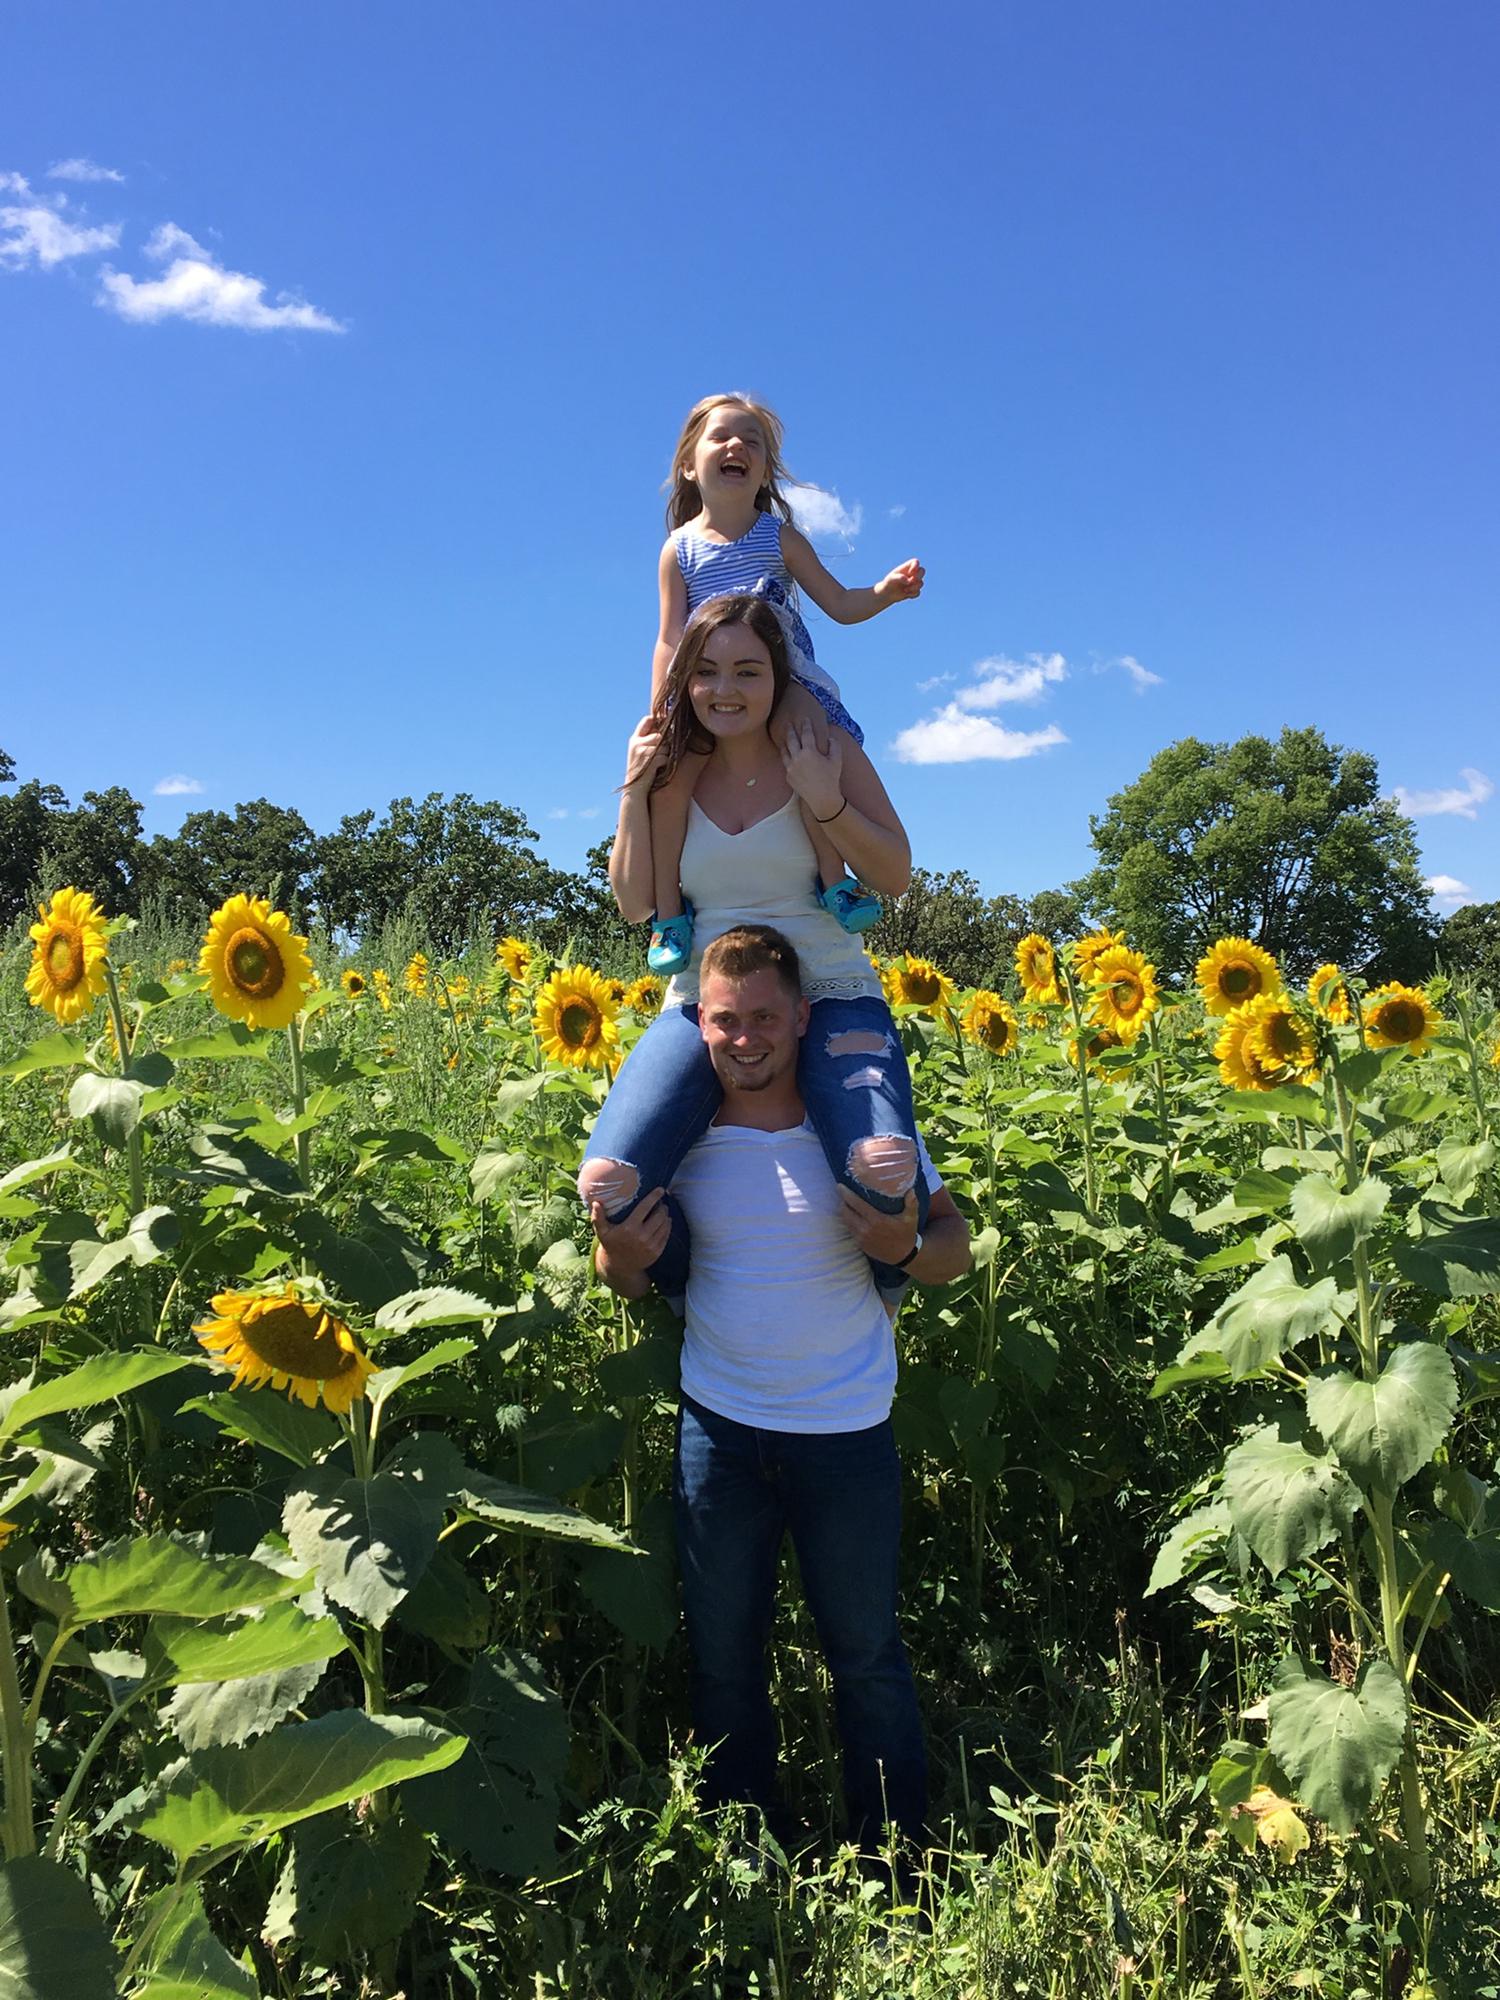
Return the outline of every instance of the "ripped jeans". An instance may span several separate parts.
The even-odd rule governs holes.
[[[892,1016],[883,998],[870,996],[813,1000],[797,1072],[801,1095],[834,1177],[877,1210],[899,1214],[907,1191],[916,1190],[919,1229],[926,1225],[930,1194],[920,1165],[909,1071]],[[585,1151],[580,1188],[599,1197],[612,1222],[628,1217],[642,1195],[669,1184],[692,1145],[705,1133],[722,1100],[722,1090],[699,1031],[696,1006],[663,1010],[636,1045],[612,1085]],[[664,1297],[679,1303],[686,1287],[690,1248],[686,1219],[669,1194],[672,1236],[650,1275]],[[911,1280],[903,1269],[870,1260],[875,1283],[886,1302],[898,1300]],[[592,1164],[619,1163],[607,1176]],[[622,1167],[627,1185],[613,1184]]]

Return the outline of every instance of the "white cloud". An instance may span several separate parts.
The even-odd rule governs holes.
[[[76,182],[124,182],[126,176],[117,170],[97,164],[85,157],[77,156],[54,163],[48,170],[48,178]]]
[[[554,808],[548,810],[545,816],[550,820],[566,820],[570,815],[568,808]]]
[[[34,264],[47,270],[68,259],[116,247],[121,232],[118,225],[87,227],[73,221],[65,214],[66,197],[33,196],[23,176],[8,174],[0,178],[0,188],[23,198],[16,203],[0,207],[0,265],[20,270]]]
[[[169,797],[202,794],[205,789],[203,783],[195,778],[180,774],[175,774],[159,779],[153,787],[153,795],[163,797]]]
[[[797,526],[811,539],[842,539],[847,545],[858,535],[862,527],[863,509],[859,503],[847,509],[837,494],[814,485],[790,484],[784,490]]]
[[[599,817],[601,808],[595,807],[579,809],[576,816],[582,820],[590,820]]]
[[[1031,654],[1023,663],[999,655],[980,661],[974,670],[976,678],[972,684],[958,690],[951,705],[959,710],[968,712],[986,710],[1009,702],[1032,702],[1042,697],[1048,685],[1059,683],[1069,676],[1064,656],[1054,653],[1049,655]]]
[[[1102,673],[1117,668],[1126,673],[1132,682],[1133,691],[1138,695],[1144,694],[1148,688],[1163,685],[1163,677],[1151,671],[1131,655],[1124,655],[1098,663],[1094,671]]]
[[[962,712],[955,704],[948,704],[937,716],[904,729],[896,736],[892,748],[899,761],[918,764],[949,764],[985,760],[1007,761],[1025,758],[1068,740],[1056,725],[1029,732],[1011,730],[986,717]]]
[[[283,292],[274,304],[266,302],[264,281],[222,267],[211,252],[171,222],[159,226],[146,245],[146,253],[157,261],[171,260],[160,279],[139,280],[105,267],[97,302],[130,322],[152,324],[171,318],[254,331],[285,329],[344,332],[344,325],[314,306]]]
[[[955,674],[950,672],[935,675],[916,683],[916,690],[921,693],[927,693],[939,687],[952,684],[957,678]]]
[[[903,517],[907,510],[905,503],[899,503],[889,507],[887,511],[888,518],[895,520]]]
[[[1460,772],[1463,786],[1422,791],[1396,786],[1393,795],[1395,802],[1410,816],[1456,815],[1473,821],[1477,816],[1477,809],[1493,795],[1494,785],[1482,772],[1466,766]]]
[[[1450,911],[1476,900],[1470,886],[1450,875],[1439,873],[1425,879],[1425,884],[1433,898]]]

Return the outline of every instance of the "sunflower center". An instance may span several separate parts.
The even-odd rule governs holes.
[[[271,940],[257,929],[246,927],[234,933],[230,939],[225,954],[225,963],[230,978],[238,990],[258,999],[270,998],[279,991],[284,982],[285,970],[281,955]]]
[[[84,955],[82,938],[78,934],[59,929],[53,932],[46,944],[45,955],[49,975],[54,985],[61,989],[71,989],[84,975]]]
[[[1219,978],[1220,989],[1226,997],[1242,1000],[1258,993],[1260,983],[1258,974],[1253,967],[1243,963],[1232,963],[1222,967]]]
[[[246,1315],[240,1330],[244,1346],[266,1365],[281,1373],[322,1381],[335,1379],[357,1364],[354,1353],[339,1342],[331,1321],[323,1313],[316,1313],[296,1301],[282,1301]]]
[[[600,1017],[596,1010],[584,1003],[575,1001],[562,1009],[558,1023],[560,1037],[569,1047],[584,1049],[592,1047],[599,1035]]]
[[[920,1005],[931,1005],[939,999],[941,992],[940,982],[936,975],[910,972],[904,978],[905,991],[909,1000]]]
[[[1113,1004],[1117,1012],[1129,1017],[1139,1010],[1144,998],[1144,988],[1137,982],[1130,979],[1119,979],[1112,984]]]
[[[1397,1000],[1386,1003],[1380,1010],[1379,1032],[1393,1042],[1408,1042],[1421,1038],[1425,1025],[1425,1018],[1421,1010],[1408,1001]]]

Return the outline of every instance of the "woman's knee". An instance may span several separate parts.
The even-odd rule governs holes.
[[[860,1138],[850,1147],[847,1163],[849,1175],[858,1190],[889,1199],[903,1199],[914,1187],[917,1179],[918,1157],[915,1141],[906,1135],[892,1134]]]
[[[579,1197],[586,1207],[598,1201],[611,1221],[622,1220],[634,1205],[640,1190],[639,1172],[628,1163],[606,1157],[592,1157],[583,1162],[577,1181]]]

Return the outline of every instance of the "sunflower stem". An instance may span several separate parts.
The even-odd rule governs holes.
[[[306,1191],[311,1193],[311,1150],[309,1132],[299,1126],[306,1110],[306,1089],[303,1059],[301,1015],[296,1015],[288,1024],[287,1030],[290,1050],[294,1117],[300,1122],[294,1139],[299,1176]]]
[[[117,1047],[121,1078],[128,1077],[132,1050],[114,966],[106,955],[103,962],[108,1003]],[[129,1133],[125,1147],[131,1192],[132,1215],[138,1215],[146,1207],[140,1131],[138,1125]]]
[[[1161,1044],[1156,1014],[1148,1018],[1147,1026],[1151,1049],[1157,1111],[1163,1151],[1160,1188],[1162,1226],[1166,1223],[1174,1196],[1174,1166]]]
[[[0,1826],[7,1861],[35,1852],[32,1798],[31,1740],[26,1727],[8,1608],[8,1588],[0,1579],[0,1750],[3,1754],[5,1797]]]
[[[1086,1197],[1090,1220],[1096,1220],[1097,1206],[1091,1097],[1087,1069],[1087,1052],[1089,1036],[1084,1024],[1075,980],[1070,972],[1065,972],[1063,978],[1075,1027],[1075,1043],[1082,1123]]]

